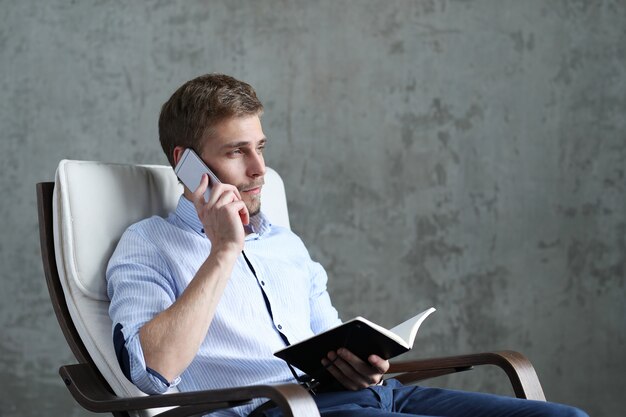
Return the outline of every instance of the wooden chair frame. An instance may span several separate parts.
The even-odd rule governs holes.
[[[84,345],[72,321],[58,274],[54,248],[52,203],[54,182],[37,183],[37,199],[41,249],[44,271],[49,292],[56,316],[66,340],[79,363],[61,366],[59,372],[66,386],[76,401],[87,410],[99,413],[108,412],[117,417],[129,417],[129,411],[163,407],[176,407],[157,415],[161,417],[179,417],[205,414],[218,409],[239,406],[255,398],[268,398],[281,407],[285,416],[311,417],[320,415],[310,393],[298,384],[264,385],[128,398],[117,397],[100,373]],[[421,380],[467,370],[479,365],[496,365],[505,371],[517,397],[545,401],[545,397],[533,366],[522,354],[511,351],[502,351],[393,363],[389,372],[403,383],[414,383]]]

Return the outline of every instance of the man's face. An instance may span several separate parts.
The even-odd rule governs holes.
[[[222,182],[236,186],[240,192],[242,198],[248,209],[250,215],[255,215],[260,211],[261,199],[261,188],[264,183],[265,165],[263,154],[266,143],[266,139],[258,116],[247,116],[227,119],[218,124],[212,129],[212,133],[205,139],[202,148],[198,150],[201,157]]]

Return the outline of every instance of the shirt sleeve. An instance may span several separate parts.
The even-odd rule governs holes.
[[[311,279],[310,305],[311,317],[311,330],[316,334],[335,326],[341,323],[337,311],[332,305],[330,297],[327,290],[327,284],[328,278],[325,270],[318,262],[310,261],[309,268]]]
[[[139,337],[139,331],[143,325],[172,304],[175,299],[175,287],[167,264],[156,247],[133,226],[125,232],[109,262],[106,275],[108,295],[111,301],[109,311],[113,326],[113,339],[117,357],[123,372],[139,389],[148,394],[162,393],[181,382],[179,376],[173,381],[169,381],[155,371],[147,367]]]

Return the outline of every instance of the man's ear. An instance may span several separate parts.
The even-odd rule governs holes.
[[[178,163],[182,155],[186,148],[181,146],[176,146],[173,151],[173,155],[174,165],[176,166]]]

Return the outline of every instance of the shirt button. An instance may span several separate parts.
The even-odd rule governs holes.
[[[265,282],[263,281],[261,281],[261,285],[264,286],[265,284]]]
[[[282,325],[279,324],[277,327],[280,331],[282,329]]]

